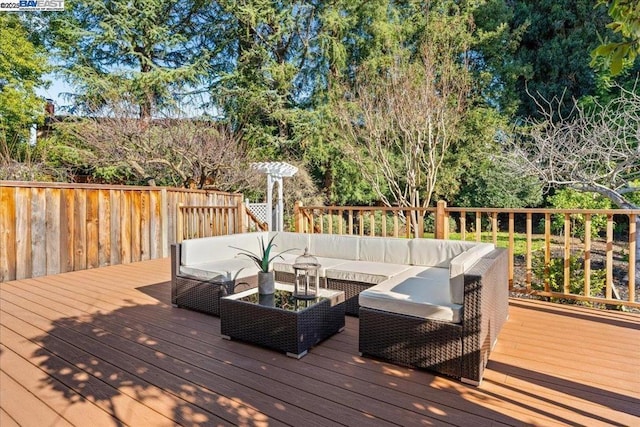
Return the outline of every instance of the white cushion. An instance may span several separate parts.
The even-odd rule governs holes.
[[[210,262],[180,267],[180,274],[190,276],[202,280],[210,280],[214,279],[225,280],[230,280],[244,278],[256,275],[259,270],[253,261],[246,259],[237,258]]]
[[[309,252],[317,258],[320,257],[335,258],[347,260],[357,260],[358,254],[359,240],[358,236],[319,234],[314,234],[310,236],[310,245]]]
[[[377,284],[401,273],[409,269],[409,265],[394,264],[368,261],[351,261],[339,265],[326,270],[326,276],[327,278],[373,284]]]
[[[372,287],[362,291],[359,295],[359,302],[360,306],[427,319],[456,323],[460,323],[462,318],[462,305],[449,302],[448,270],[439,268],[429,270],[431,276],[425,272],[425,277],[407,277],[403,275],[392,278]]]
[[[369,237],[360,237],[358,260],[402,264],[410,264],[410,258],[409,239],[397,238]]]
[[[288,251],[284,254],[292,254],[297,257],[303,254],[305,249],[309,247],[310,242],[309,237],[310,235],[305,233],[285,232],[269,232],[269,238],[273,238],[274,247],[272,250],[272,256],[280,253],[284,251]]]
[[[350,262],[352,260],[347,260],[335,258],[318,257],[314,255],[318,261],[320,265],[318,272],[320,277],[326,277],[327,269],[333,268],[338,266],[346,262]],[[284,259],[279,259],[273,262],[273,270],[283,272],[290,273],[294,273],[293,265],[297,256],[292,256],[288,254],[283,254]]]
[[[240,251],[230,246],[234,246],[249,250],[254,253],[259,253],[260,243],[263,238],[266,246],[268,239],[268,233],[264,232],[255,232],[253,233],[245,233],[184,240],[181,245],[181,264],[187,266],[206,262],[230,259],[236,257]]]
[[[290,273],[294,273],[293,267],[292,267],[299,255],[291,253],[284,253],[272,262],[272,267],[273,271],[277,271]]]
[[[477,243],[466,251],[452,259],[450,265],[450,282],[451,302],[459,304],[463,304],[464,300],[464,273],[476,263],[481,258],[495,249],[494,245],[490,243]]]
[[[474,245],[475,243],[471,242],[431,239],[416,238],[410,240],[411,262],[412,265],[428,266],[448,268],[452,259]]]

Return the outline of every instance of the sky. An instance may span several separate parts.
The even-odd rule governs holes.
[[[65,93],[73,93],[74,89],[63,80],[51,74],[47,74],[44,79],[52,82],[48,88],[36,88],[36,94],[44,98],[52,99],[54,103],[56,115],[62,115],[71,114],[63,107],[71,105],[70,101],[65,99],[63,95]],[[206,113],[215,116],[215,111],[206,111],[198,108],[186,106],[184,109],[183,114],[187,117],[196,117]],[[207,96],[202,94],[203,102],[207,101]]]
[[[73,92],[72,88],[63,81],[64,80],[59,79],[52,75],[45,76],[45,80],[48,80],[52,82],[48,89],[41,88],[37,88],[36,93],[40,96],[53,100],[56,110],[56,114],[64,114],[62,107],[70,103],[63,98],[62,93],[69,92]]]

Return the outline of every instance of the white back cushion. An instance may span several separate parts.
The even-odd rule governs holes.
[[[410,264],[410,258],[409,239],[378,237],[360,237],[358,260],[399,264]]]
[[[260,242],[264,239],[265,246],[268,242],[268,233],[264,232],[256,232],[252,233],[245,233],[184,240],[181,247],[181,265],[190,265],[235,258],[241,251],[230,246],[233,246],[248,250],[259,255]]]
[[[385,253],[384,262],[388,263],[403,264],[410,264],[410,239],[400,238],[382,238],[385,242]]]
[[[298,256],[303,254],[305,249],[309,247],[310,242],[309,238],[309,234],[304,233],[286,232],[269,232],[269,238],[274,238],[273,242],[276,246],[271,251],[272,256],[280,253],[284,251],[288,254],[293,254]]]
[[[448,268],[451,260],[475,244],[470,242],[446,240],[415,238],[410,240],[411,262],[412,265],[429,266],[444,268]]]
[[[357,236],[341,235],[317,234],[312,234],[310,237],[310,246],[309,251],[313,256],[318,257],[338,258],[348,260],[357,260],[359,251],[359,239]]]
[[[449,274],[450,272],[450,284],[451,302],[458,304],[463,304],[464,298],[464,273],[470,268],[481,258],[495,249],[494,245],[490,243],[477,243],[466,251],[451,260]]]
[[[373,237],[360,237],[359,246],[359,253],[357,259],[362,261],[383,262],[384,258],[385,249],[385,245],[384,240],[379,238]]]

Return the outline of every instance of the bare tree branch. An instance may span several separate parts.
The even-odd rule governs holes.
[[[630,200],[627,195],[640,189],[640,95],[636,87],[629,90],[620,87],[620,95],[607,103],[585,107],[574,100],[574,111],[569,117],[561,116],[556,109],[562,100],[552,100],[536,99],[543,119],[536,122],[529,122],[526,128],[505,141],[506,153],[504,157],[518,172],[536,177],[550,186],[567,186],[580,191],[594,192],[606,197],[621,209],[639,209],[637,205]],[[636,246],[636,271],[640,271],[640,245]],[[640,229],[640,216],[636,216],[636,224]],[[640,276],[635,281],[640,284]]]
[[[371,168],[363,170],[381,201],[388,206],[415,207],[425,207],[430,205],[443,161],[450,148],[457,140],[466,109],[466,102],[470,89],[470,77],[465,65],[459,62],[459,53],[465,49],[458,45],[444,49],[436,40],[424,44],[418,61],[411,62],[398,56],[393,64],[385,70],[376,70],[374,74],[363,72],[358,76],[351,100],[337,108],[344,132],[352,147],[352,153],[361,155],[361,160],[370,159]]]
[[[537,122],[530,121],[511,138],[505,140],[506,153],[504,158],[520,173],[536,177],[548,185],[567,186],[578,190],[596,192],[610,199],[620,208],[638,208],[623,195],[639,190],[640,166],[640,95],[634,86],[630,91],[620,87],[620,95],[606,104],[597,103],[587,107],[575,101],[572,113],[567,117],[561,116],[559,107],[563,98],[548,100],[538,97],[536,100],[543,118]]]
[[[233,132],[224,124],[184,119],[174,119],[156,120],[145,126],[140,126],[140,120],[126,116],[111,115],[90,120],[72,127],[74,134],[97,154],[91,165],[95,167],[114,166],[126,169],[140,179],[152,185],[159,183],[198,188],[214,188],[224,191],[237,191],[254,187],[251,177],[252,173],[247,166],[247,153],[240,134]]]

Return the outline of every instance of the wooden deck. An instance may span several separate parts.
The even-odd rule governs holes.
[[[479,389],[452,380],[358,356],[358,319],[348,317],[346,330],[313,348],[306,357],[296,360],[279,353],[240,342],[220,339],[218,318],[169,306],[169,260],[164,259],[10,282],[0,283],[0,426],[60,426],[271,425],[319,426],[342,425],[399,425],[403,426],[454,425],[472,426],[517,425],[587,425],[640,426],[640,316],[520,300],[510,301],[510,318],[502,332]]]

